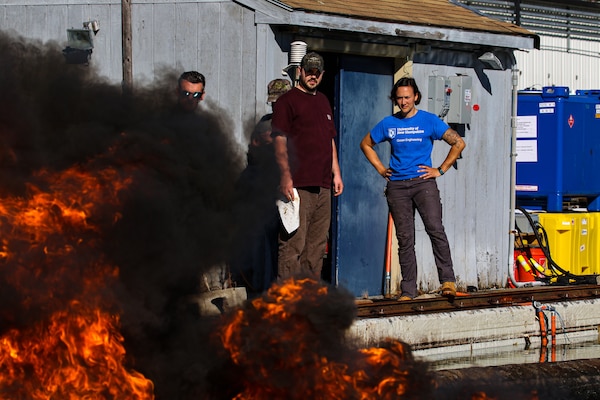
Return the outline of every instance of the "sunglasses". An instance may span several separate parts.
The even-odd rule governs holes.
[[[306,76],[316,76],[314,77],[319,78],[322,72],[319,69],[315,68],[307,70],[303,68],[303,70]]]
[[[191,94],[192,98],[196,99],[200,98],[203,94],[205,92],[190,92],[183,90],[181,91],[180,92],[180,96],[183,97],[189,97]]]

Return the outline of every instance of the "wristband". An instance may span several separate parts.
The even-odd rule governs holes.
[[[444,172],[441,167],[438,167],[438,170],[440,174],[440,176],[444,175]]]

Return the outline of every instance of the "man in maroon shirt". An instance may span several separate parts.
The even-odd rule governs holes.
[[[326,96],[316,90],[324,75],[324,60],[319,54],[312,52],[304,55],[298,72],[299,84],[291,90],[282,95],[275,104],[272,121],[275,153],[281,174],[280,183],[280,194],[288,201],[294,200],[294,187],[300,196],[299,228],[293,232],[288,232],[281,226],[279,237],[278,278],[285,279],[294,276],[311,276],[320,280],[331,217],[331,191],[335,197],[343,192],[343,186],[334,139],[336,134],[331,107]]]

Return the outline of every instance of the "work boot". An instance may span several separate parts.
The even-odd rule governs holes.
[[[456,295],[456,287],[455,282],[447,281],[442,284],[441,291],[441,295],[445,297],[455,297]]]
[[[404,295],[403,297],[402,295],[399,299],[398,297],[398,301],[405,301],[412,300],[412,298],[408,296]]]

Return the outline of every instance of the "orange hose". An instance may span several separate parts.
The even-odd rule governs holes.
[[[540,331],[541,341],[542,347],[546,347],[548,343],[547,334],[547,330],[544,312],[540,310],[538,313],[537,312],[540,327]]]
[[[554,348],[556,345],[556,314],[553,310],[551,313],[551,333],[552,347]]]
[[[539,362],[542,363],[546,362],[547,360],[547,352],[548,350],[546,346],[541,346],[540,351],[540,355]]]

